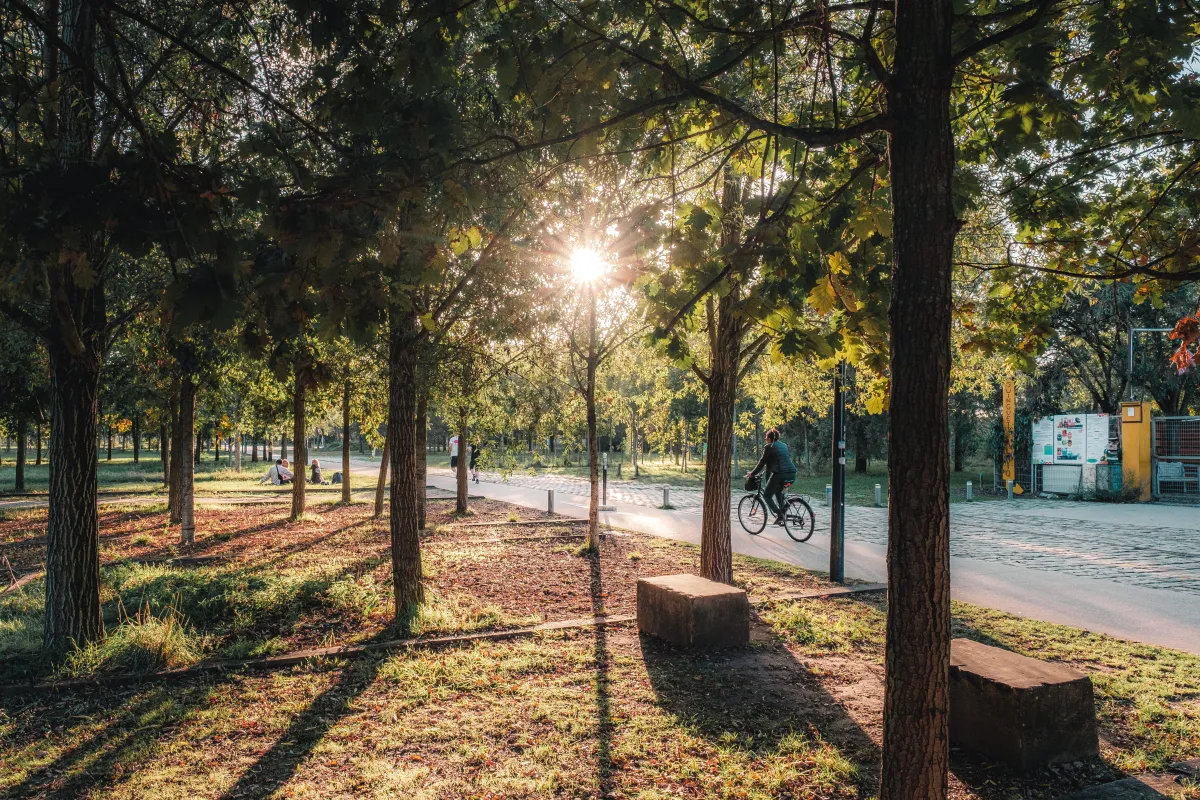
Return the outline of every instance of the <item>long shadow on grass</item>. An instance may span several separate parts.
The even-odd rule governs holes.
[[[610,797],[613,787],[613,768],[611,756],[612,732],[610,659],[607,641],[607,632],[605,626],[596,626],[594,632],[595,687],[597,716],[597,773],[600,797]],[[590,581],[589,585],[593,615],[598,616],[606,614],[601,559],[599,552],[589,555]]]
[[[243,772],[238,781],[221,795],[221,800],[232,800],[236,798],[267,798],[285,785],[328,732],[352,712],[353,702],[371,686],[384,659],[374,658],[347,665],[342,671],[340,679],[312,701],[293,721],[289,727],[255,763]],[[390,628],[374,637],[372,641],[394,638],[395,630]]]
[[[25,720],[35,741],[39,733],[44,740],[51,741],[67,736],[79,719],[107,718],[106,725],[78,738],[51,762],[33,771],[22,781],[5,792],[4,797],[39,796],[56,800],[73,800],[95,789],[114,786],[130,774],[127,770],[146,760],[170,740],[171,733],[164,728],[181,723],[203,706],[211,688],[224,679],[207,679],[181,684],[164,683],[133,691],[58,694],[23,704],[19,700],[7,701],[0,708],[17,720]],[[27,731],[18,726],[12,740],[22,739]]]
[[[818,739],[833,745],[843,757],[858,768],[854,779],[861,797],[874,792],[880,756],[879,748],[839,701],[823,687],[818,677],[790,652],[781,638],[766,624],[752,620],[750,646],[708,653],[689,652],[642,633],[640,646],[648,674],[660,706],[675,715],[682,723],[717,746],[739,748],[754,758],[777,759],[781,743],[799,734],[815,747]]]

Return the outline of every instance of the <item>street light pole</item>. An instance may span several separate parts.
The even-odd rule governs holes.
[[[832,455],[833,467],[832,482],[830,546],[830,580],[839,583],[844,583],[845,485],[846,447],[844,426],[845,404],[845,361],[840,361],[837,367],[834,378],[833,419],[833,438]]]

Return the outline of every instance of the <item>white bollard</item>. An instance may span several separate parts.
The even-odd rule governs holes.
[[[663,499],[662,508],[666,509],[670,507],[670,491],[668,487],[663,487]]]
[[[1011,501],[1014,497],[1013,484],[1014,484],[1013,480],[1006,480],[1007,492],[1007,498]]]
[[[966,481],[966,501],[973,501],[973,485],[971,481]]]
[[[554,489],[547,489],[547,514],[554,514]]]
[[[876,483],[875,488],[875,507],[882,507],[881,484]]]
[[[828,508],[832,506],[832,486],[827,483],[825,491],[825,504]]]

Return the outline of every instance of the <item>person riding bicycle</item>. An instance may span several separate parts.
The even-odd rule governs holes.
[[[777,429],[772,428],[766,432],[766,444],[758,464],[746,477],[750,480],[766,470],[769,476],[763,492],[767,506],[775,516],[775,525],[783,524],[785,485],[794,482],[797,470],[791,458],[787,445],[781,439]]]

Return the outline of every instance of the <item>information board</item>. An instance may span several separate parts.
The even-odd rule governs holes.
[[[1102,413],[1088,415],[1086,421],[1086,438],[1085,459],[1088,464],[1109,464],[1108,457],[1109,435],[1109,415]]]
[[[1032,459],[1034,464],[1053,464],[1055,449],[1055,421],[1053,417],[1034,418],[1032,425]]]
[[[1085,459],[1087,415],[1079,414],[1077,415],[1057,415],[1053,416],[1054,424],[1054,464],[1083,464]]]

